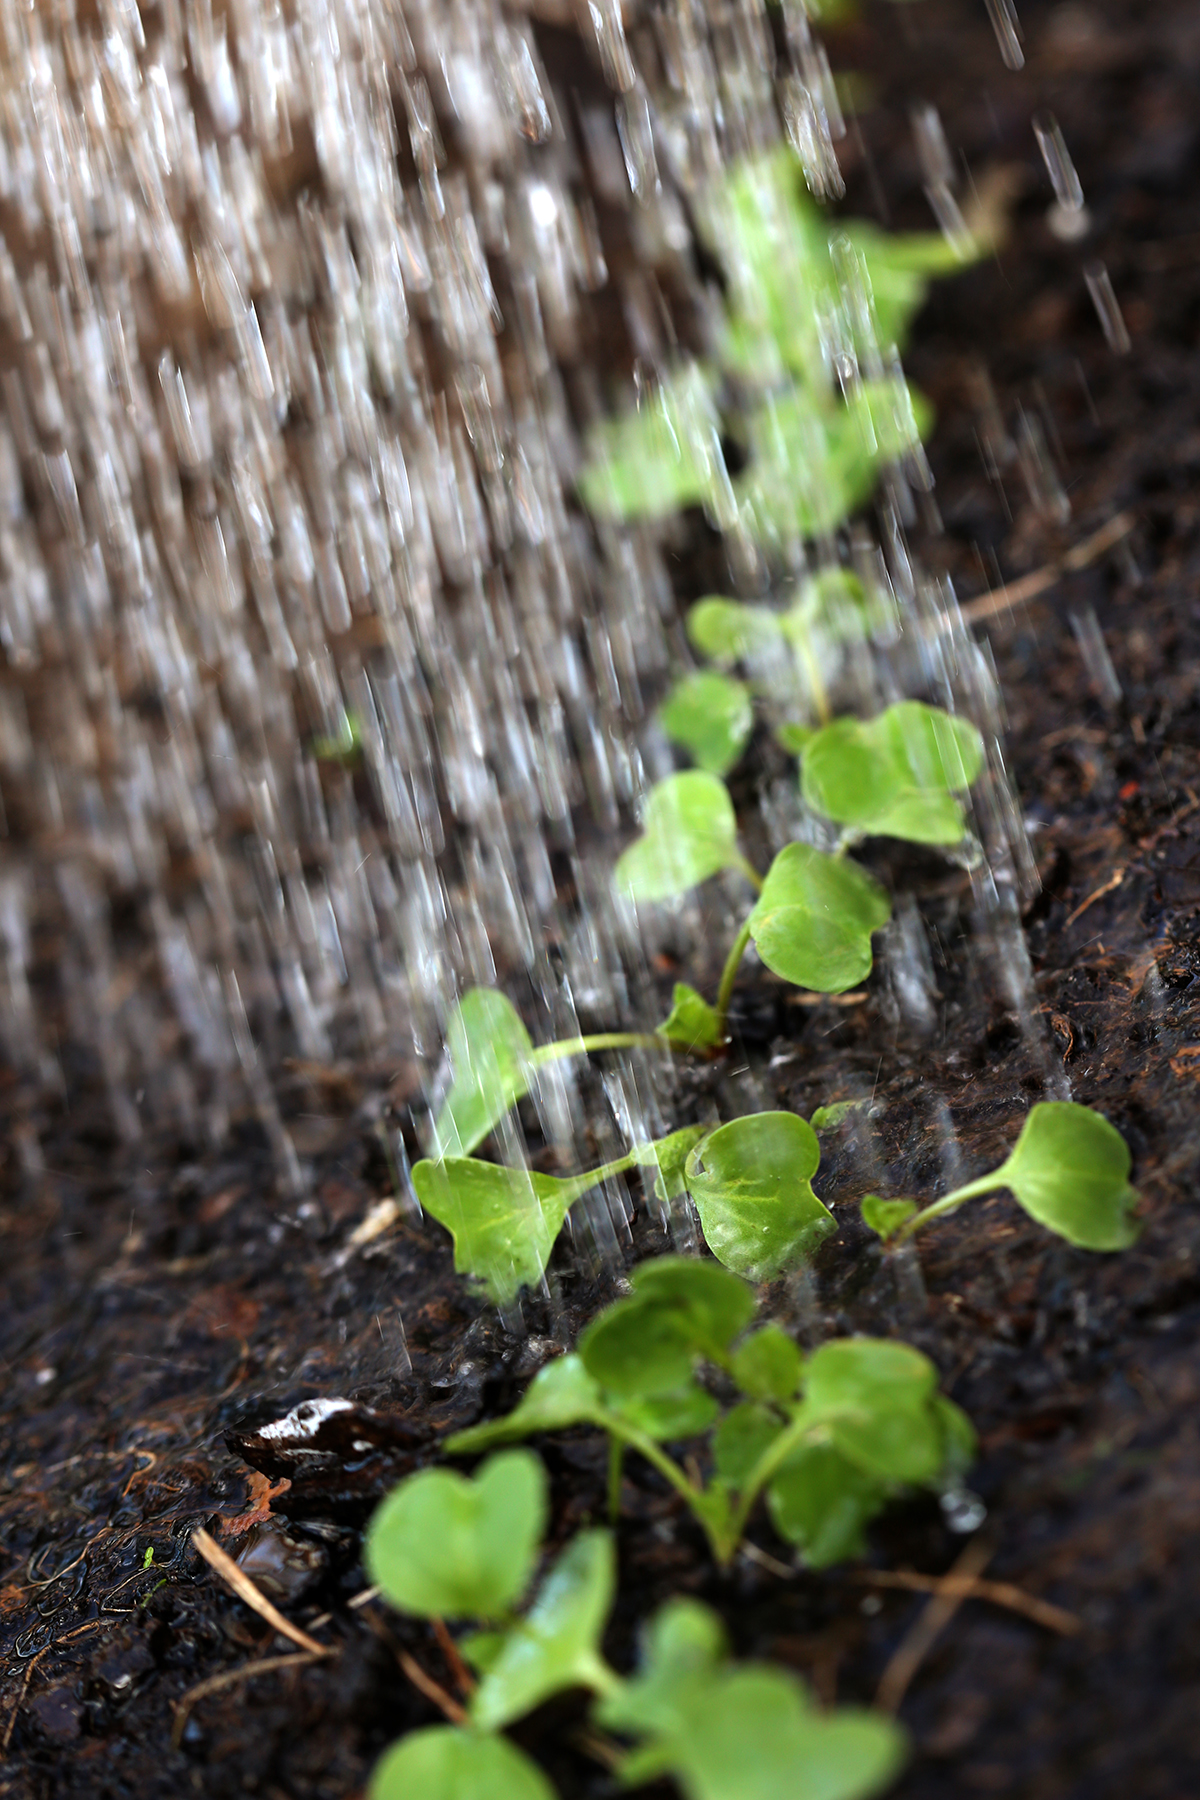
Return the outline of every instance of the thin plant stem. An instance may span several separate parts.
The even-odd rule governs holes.
[[[742,1491],[731,1521],[730,1534],[732,1541],[729,1552],[730,1557],[743,1534],[751,1511],[766,1483],[786,1459],[804,1440],[813,1427],[812,1419],[804,1416],[803,1410],[769,1445],[752,1468]]]
[[[739,966],[751,936],[750,925],[748,920],[742,927],[731,948],[722,973],[716,1004],[716,1029],[718,1042],[725,1042],[727,1019],[733,989]]]
[[[992,1172],[957,1189],[920,1211],[897,1230],[892,1239],[893,1244],[899,1244],[905,1241],[932,1219],[949,1214],[970,1198],[993,1191],[1006,1185],[1003,1169]]]
[[[608,1519],[610,1526],[616,1526],[619,1516],[625,1445],[619,1438],[610,1433],[608,1451],[607,1492]]]
[[[594,1415],[595,1421],[614,1438],[636,1451],[656,1469],[685,1502],[704,1530],[716,1560],[724,1565],[733,1551],[714,1530],[703,1509],[704,1492],[697,1488],[677,1463],[661,1449],[656,1442],[617,1414],[602,1411]]]
[[[536,1066],[559,1059],[606,1050],[633,1048],[663,1048],[663,1040],[655,1034],[613,1032],[596,1034],[555,1041],[535,1048],[527,1057],[529,1064]]]

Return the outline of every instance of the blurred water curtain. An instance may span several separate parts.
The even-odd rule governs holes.
[[[756,0],[526,0],[229,0],[104,0],[85,8],[0,1],[0,664],[0,1023],[5,1058],[33,1095],[97,1094],[112,1133],[131,1141],[151,1122],[211,1142],[238,1108],[257,1107],[288,1184],[304,1179],[278,1106],[277,1076],[287,1060],[437,1064],[442,1019],[460,987],[524,969],[550,1035],[569,1035],[579,1012],[631,1011],[639,948],[608,898],[609,856],[591,856],[667,764],[662,739],[638,730],[666,671],[673,608],[659,524],[630,527],[588,516],[576,495],[587,430],[634,390],[708,347],[720,303],[693,233],[697,197],[735,160],[791,137],[814,193],[836,194],[838,116],[827,64],[798,4],[771,14]],[[732,593],[780,578],[731,519],[721,519]],[[877,579],[928,613],[903,552],[897,518]]]

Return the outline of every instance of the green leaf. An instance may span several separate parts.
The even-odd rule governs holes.
[[[638,1166],[655,1168],[654,1191],[665,1202],[685,1191],[684,1173],[687,1156],[693,1146],[708,1131],[706,1126],[684,1127],[634,1151]],[[681,992],[677,986],[676,997]]]
[[[630,1758],[622,1772],[626,1780],[645,1777],[647,1769],[674,1774],[686,1800],[778,1800],[785,1795],[800,1795],[805,1800],[863,1800],[882,1791],[898,1772],[904,1757],[904,1735],[894,1723],[878,1714],[846,1708],[828,1716],[813,1710],[798,1680],[779,1669],[749,1665],[679,1684],[670,1729],[651,1737],[649,1757]]]
[[[1069,1102],[1044,1102],[1033,1106],[1012,1152],[995,1177],[1008,1185],[1024,1210],[1039,1223],[1078,1247],[1107,1251],[1127,1248],[1136,1238],[1141,1227],[1131,1212],[1140,1197],[1128,1181],[1132,1158],[1123,1137],[1102,1115],[1083,1105]]]
[[[882,1481],[920,1484],[936,1481],[941,1471],[944,1448],[943,1425],[931,1403],[936,1393],[937,1372],[930,1360],[910,1346],[889,1340],[850,1338],[823,1345],[807,1363],[804,1402],[806,1417],[826,1427],[836,1449],[866,1473]]]
[[[862,1099],[851,1099],[822,1106],[816,1109],[811,1116],[810,1122],[817,1133],[838,1128],[848,1117],[867,1103]]]
[[[501,1306],[513,1300],[523,1285],[534,1286],[540,1281],[569,1206],[591,1184],[579,1177],[567,1180],[469,1158],[451,1158],[438,1162],[423,1159],[412,1167],[412,1185],[423,1208],[452,1234],[455,1242],[455,1270],[478,1281],[492,1300]]]
[[[449,1454],[470,1454],[522,1439],[537,1432],[554,1431],[594,1422],[604,1403],[598,1385],[586,1370],[579,1355],[574,1353],[555,1358],[541,1369],[515,1409],[507,1416],[454,1433],[442,1446]]]
[[[771,1520],[779,1535],[802,1549],[807,1566],[818,1569],[865,1554],[864,1528],[886,1506],[888,1487],[850,1462],[833,1444],[816,1443],[803,1446],[778,1469],[768,1486],[767,1497]]]
[[[686,625],[688,636],[695,649],[712,661],[724,666],[761,658],[778,651],[783,643],[783,627],[779,616],[769,608],[715,596],[709,596],[691,605],[688,611]]]
[[[368,1789],[368,1800],[482,1800],[556,1800],[553,1788],[538,1766],[504,1737],[481,1734],[453,1726],[435,1726],[409,1733],[392,1745],[375,1766]]]
[[[572,1540],[542,1584],[530,1610],[513,1630],[472,1698],[469,1717],[477,1728],[494,1732],[524,1715],[555,1693],[571,1687],[586,1687],[602,1694],[612,1690],[617,1680],[601,1656],[600,1644],[615,1590],[615,1557],[609,1532],[583,1531]]]
[[[677,983],[674,988],[672,1009],[667,1019],[656,1028],[657,1033],[684,1050],[691,1051],[718,1047],[721,1041],[717,1013],[693,987],[683,983]]]
[[[700,364],[691,360],[643,398],[638,408],[599,425],[589,434],[587,462],[578,483],[586,508],[597,518],[621,521],[665,517],[691,504],[705,504],[716,519],[729,514],[729,480],[721,449],[721,424],[714,400],[712,375]]]
[[[469,989],[451,1015],[447,1027],[447,1051],[453,1075],[452,1085],[432,1127],[429,1151],[432,1158],[467,1156],[490,1132],[512,1105],[528,1091],[529,1059],[533,1049],[532,1040],[512,1003],[498,989]]]
[[[954,793],[966,791],[981,772],[983,756],[982,737],[971,723],[919,702],[899,702],[868,722],[850,718],[835,720],[812,738],[803,753],[802,789],[806,802],[815,810],[863,835],[887,835],[929,845],[958,843],[966,830],[963,810]]]
[[[688,1187],[700,1215],[706,1242],[720,1262],[751,1281],[765,1281],[810,1258],[822,1240],[837,1229],[833,1218],[811,1189],[811,1178],[819,1165],[819,1145],[809,1125],[793,1113],[767,1112],[740,1118],[710,1133],[691,1154],[687,1166]]]
[[[744,683],[728,675],[704,670],[690,672],[675,682],[660,709],[660,722],[668,738],[688,751],[699,768],[724,776],[739,760],[753,729],[754,716],[751,695]]]
[[[733,1358],[732,1373],[741,1390],[754,1399],[784,1401],[792,1399],[798,1393],[803,1373],[803,1356],[792,1338],[776,1324],[769,1323],[739,1344]]]
[[[747,1288],[714,1264],[694,1258],[664,1257],[639,1265],[632,1275],[634,1294],[608,1308],[586,1328],[579,1341],[579,1352],[589,1373],[608,1394],[642,1399],[673,1394],[689,1385],[696,1359],[703,1357],[720,1362],[726,1359],[727,1348],[753,1315],[755,1300]]]
[[[786,723],[777,727],[774,733],[776,740],[785,751],[792,755],[801,756],[816,733],[816,728],[796,723]]]
[[[709,1429],[717,1417],[720,1409],[713,1397],[693,1381],[671,1393],[610,1398],[610,1410],[628,1424],[658,1442],[667,1442],[700,1436]]]
[[[871,936],[890,918],[890,903],[884,889],[854,862],[830,856],[805,843],[787,845],[773,861],[748,922],[756,948],[766,966],[790,982],[820,992],[840,993],[853,987],[870,973],[872,962]]]
[[[741,1489],[761,1458],[785,1428],[776,1413],[757,1401],[744,1401],[733,1407],[724,1416],[714,1435],[713,1444],[714,1467],[720,1480],[733,1490]]]
[[[546,1476],[540,1460],[529,1451],[515,1450],[490,1458],[473,1479],[445,1469],[427,1469],[407,1478],[391,1491],[374,1513],[367,1533],[366,1558],[371,1578],[391,1604],[404,1611],[427,1617],[497,1617],[511,1608],[524,1592],[536,1560],[546,1517]]]
[[[861,1202],[861,1212],[864,1223],[882,1238],[887,1240],[918,1211],[917,1203],[907,1199],[883,1199],[874,1195],[866,1195]]]
[[[601,1727],[630,1736],[673,1735],[680,1729],[680,1708],[689,1693],[705,1694],[726,1655],[725,1633],[719,1617],[700,1602],[678,1597],[661,1606],[651,1620],[645,1634],[638,1673],[597,1705],[595,1719]]]
[[[670,900],[737,861],[736,820],[727,788],[719,778],[704,771],[685,771],[666,778],[653,787],[646,804],[642,836],[617,860],[615,884],[641,902]]]

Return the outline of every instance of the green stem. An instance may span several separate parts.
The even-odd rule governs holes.
[[[605,1050],[632,1048],[663,1048],[663,1040],[655,1034],[613,1032],[596,1034],[555,1041],[534,1049],[526,1058],[529,1065],[536,1066],[558,1059]]]
[[[610,1526],[616,1527],[620,1511],[620,1500],[625,1446],[619,1438],[610,1433],[608,1453],[607,1492],[608,1519]]]
[[[813,1420],[802,1411],[770,1444],[753,1467],[740,1495],[731,1523],[731,1531],[734,1549],[743,1536],[750,1513],[762,1490],[775,1472],[799,1445],[813,1428]]]
[[[898,1244],[905,1241],[932,1219],[949,1214],[970,1198],[993,1191],[1006,1185],[1002,1169],[990,1173],[957,1189],[925,1208],[907,1221],[892,1237],[892,1244]]]
[[[704,1497],[674,1460],[665,1453],[652,1438],[631,1425],[619,1415],[598,1409],[593,1420],[610,1434],[610,1439],[618,1439],[631,1449],[635,1450],[656,1469],[684,1501],[704,1530],[715,1558],[721,1564],[727,1563],[734,1547],[727,1544],[722,1535],[714,1532],[711,1521],[706,1517],[701,1503]]]
[[[737,972],[751,935],[750,924],[747,920],[736,938],[727,958],[722,974],[716,1002],[716,1027],[718,1042],[725,1042],[728,1013]]]

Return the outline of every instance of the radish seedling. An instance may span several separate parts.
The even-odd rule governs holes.
[[[1098,1112],[1073,1102],[1043,1102],[1033,1106],[1011,1153],[997,1169],[962,1186],[921,1210],[915,1201],[867,1196],[862,1203],[863,1220],[886,1241],[901,1242],[936,1218],[956,1210],[971,1198],[1006,1187],[1035,1221],[1077,1247],[1110,1252],[1129,1247],[1141,1228],[1133,1212],[1139,1197],[1129,1181],[1131,1154],[1121,1134]]]
[[[632,1295],[607,1308],[582,1334],[577,1351],[545,1366],[510,1416],[455,1435],[445,1448],[458,1454],[490,1449],[544,1431],[591,1425],[610,1434],[610,1506],[619,1499],[621,1454],[634,1449],[653,1465],[694,1513],[721,1565],[733,1559],[755,1504],[764,1494],[775,1528],[816,1568],[861,1552],[863,1529],[895,1493],[907,1487],[947,1488],[959,1479],[973,1456],[974,1434],[964,1414],[937,1391],[937,1372],[930,1361],[908,1345],[860,1337],[828,1343],[805,1359],[790,1338],[773,1324],[745,1336],[755,1310],[754,1294],[738,1278],[712,1263],[669,1256],[639,1265],[632,1275]],[[702,1484],[691,1457],[684,1466],[663,1448],[663,1443],[709,1433],[710,1480]],[[724,1410],[695,1377],[703,1363],[720,1369],[744,1397]]]
[[[818,1713],[795,1676],[760,1664],[730,1665],[719,1619],[695,1601],[671,1601],[650,1620],[640,1672],[624,1679],[606,1662],[601,1643],[614,1599],[616,1567],[612,1537],[604,1530],[582,1531],[559,1554],[522,1613],[515,1609],[529,1583],[544,1517],[544,1472],[529,1452],[512,1452],[486,1461],[474,1482],[451,1476],[450,1546],[441,1542],[437,1519],[426,1516],[436,1470],[411,1477],[382,1502],[366,1538],[368,1566],[386,1601],[421,1618],[460,1618],[470,1590],[477,1592],[485,1630],[462,1638],[459,1650],[479,1675],[460,1724],[422,1729],[396,1742],[377,1763],[369,1789],[371,1800],[553,1800],[554,1790],[536,1763],[501,1733],[559,1692],[582,1689],[594,1695],[593,1723],[637,1747],[608,1740],[608,1759],[628,1786],[667,1773],[695,1800],[773,1800],[778,1792],[820,1793],[822,1800],[867,1800],[897,1773],[904,1757],[904,1735],[891,1720],[855,1708]],[[524,1487],[530,1504],[527,1514],[513,1513],[513,1497]],[[518,1540],[516,1552],[504,1542],[510,1529]]]

